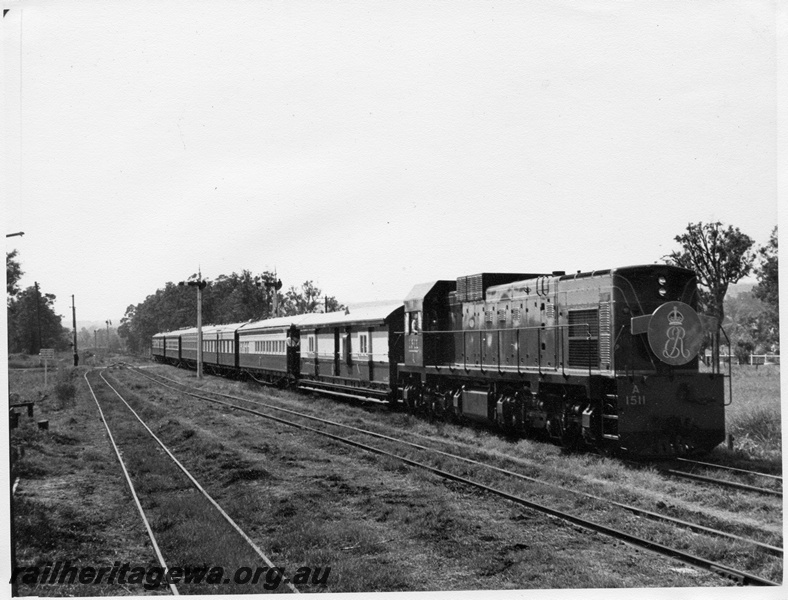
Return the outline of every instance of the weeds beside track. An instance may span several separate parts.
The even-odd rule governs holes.
[[[493,488],[488,484],[473,480],[406,456],[396,455],[386,450],[310,427],[298,422],[290,421],[254,410],[229,403],[209,398],[189,392],[183,392],[211,402],[315,433],[345,444],[349,444],[361,449],[401,461],[407,464],[431,471],[441,477],[463,483],[503,497],[507,499],[584,527],[637,545],[732,578],[739,582],[758,585],[778,585],[770,581],[751,573],[728,567],[675,548],[671,548],[653,540],[647,540],[599,523],[521,497],[504,490]],[[402,445],[402,440],[353,427],[271,405],[263,405],[267,408],[286,412],[290,415],[322,422],[326,425],[350,429],[363,435],[370,435]],[[442,456],[454,460],[460,460],[484,467],[490,467],[461,457],[438,451]],[[435,452],[435,450],[407,442],[410,447],[423,451]],[[772,547],[769,551],[774,554],[780,554],[782,550]],[[231,397],[246,402],[261,403],[244,398]],[[591,497],[591,501],[598,502],[603,499]],[[543,486],[544,482],[533,481]]]
[[[104,377],[102,371],[99,375],[105,386],[94,390],[86,373],[85,378],[105,423],[111,440],[115,444],[111,430],[115,430],[122,451],[116,451],[123,470],[128,472],[124,461],[128,463],[131,477],[127,479],[136,501],[135,487],[142,491],[152,525],[148,525],[142,505],[137,502],[162,567],[167,568],[154,536],[154,530],[163,541],[164,553],[168,554],[170,564],[184,568],[208,565],[221,567],[226,574],[242,568],[261,567],[273,570],[278,569],[257,545],[217,503],[157,436],[124,398]],[[233,586],[234,582],[228,578],[216,584],[197,583],[186,586],[190,593],[201,592],[226,593],[270,590],[273,581],[262,575],[254,584]],[[125,406],[127,410],[106,398],[106,388],[110,389]],[[199,490],[201,496],[183,494],[189,486]],[[298,591],[288,580],[281,582],[294,593]],[[137,480],[138,486],[132,485],[132,478]],[[166,458],[157,451],[163,448]],[[177,593],[175,586],[171,585],[172,593]],[[104,416],[109,415],[110,426]]]

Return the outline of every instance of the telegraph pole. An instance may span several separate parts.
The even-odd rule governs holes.
[[[206,286],[208,282],[201,278],[201,271],[198,271],[198,275],[196,280],[186,281],[182,281],[177,285],[182,286],[186,285],[197,288],[197,375],[198,380],[203,378],[203,355],[202,332],[202,291]]]
[[[36,305],[37,327],[38,334],[37,345],[37,349],[40,353],[40,351],[42,344],[41,328],[40,311],[40,293],[38,283],[34,282],[35,289],[36,293]]]
[[[109,328],[111,324],[111,320],[106,320],[105,322],[107,326],[107,356],[109,356],[110,346],[110,335]]]
[[[75,310],[74,295],[72,295],[72,310],[73,332],[73,342],[74,352],[73,356],[74,362],[74,367],[78,366],[79,360],[77,344],[77,336],[76,321]]]

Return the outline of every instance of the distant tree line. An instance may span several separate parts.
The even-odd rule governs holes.
[[[97,351],[123,351],[125,346],[125,341],[119,337],[117,330],[110,322],[108,327],[93,326],[89,328],[83,326],[78,333],[78,346],[80,353],[85,352],[91,353]]]
[[[345,308],[335,297],[324,297],[323,292],[311,281],[307,281],[299,288],[292,286],[283,293],[280,289],[281,285],[274,273],[266,271],[256,276],[250,270],[244,270],[239,274],[221,275],[212,281],[208,281],[202,292],[202,324],[238,323],[274,317],[274,294],[276,294],[278,317],[304,313],[341,310]],[[150,346],[150,339],[155,333],[196,326],[197,320],[196,290],[192,287],[169,282],[142,302],[128,307],[117,331],[131,353],[144,353]]]
[[[7,279],[7,312],[8,350],[9,354],[17,353],[38,354],[41,348],[53,348],[57,350],[66,350],[70,345],[69,330],[61,325],[62,316],[56,314],[54,308],[55,295],[43,292],[35,285],[22,290],[19,286],[19,281],[24,274],[18,256],[17,249],[6,253]]]

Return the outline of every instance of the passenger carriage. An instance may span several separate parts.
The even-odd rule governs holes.
[[[160,332],[153,335],[151,342],[151,356],[155,362],[165,362],[165,342],[166,332]]]
[[[299,366],[298,355],[298,331],[295,326],[304,316],[287,316],[246,323],[238,329],[238,369],[258,380],[268,383],[280,384],[291,383],[297,378]]]
[[[238,332],[243,323],[232,323],[234,324],[210,325],[202,328],[203,352],[203,364],[206,370],[225,375],[232,375],[237,372],[238,364]]]
[[[174,365],[179,365],[181,358],[181,342],[180,331],[175,331],[171,332],[161,332],[154,335],[152,339],[151,348],[151,354],[154,360]]]
[[[196,368],[198,359],[197,344],[197,327],[192,327],[190,328],[186,328],[179,331],[181,343],[180,361],[187,366],[191,368]]]
[[[340,312],[303,315],[297,326],[300,339],[300,357],[299,388],[345,396],[363,396],[374,399],[385,400],[391,399],[392,383],[396,381],[396,367],[403,357],[402,318],[404,313],[402,303],[377,305],[353,309],[348,313]]]

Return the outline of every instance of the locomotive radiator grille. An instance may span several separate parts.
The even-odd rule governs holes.
[[[568,344],[569,348],[568,359],[568,365],[572,367],[584,367],[597,368],[599,364],[599,311],[595,309],[568,311]]]

